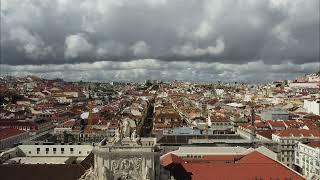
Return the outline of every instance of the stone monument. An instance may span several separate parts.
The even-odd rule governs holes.
[[[94,157],[94,166],[91,172],[87,175],[81,178],[86,180],[90,179],[101,180],[158,180],[160,176],[160,156],[158,152],[156,152],[156,138],[142,138],[138,137],[135,129],[133,130],[128,126],[128,122],[125,119],[121,124],[121,125],[116,131],[114,137],[109,141],[105,138],[100,144],[93,149]],[[85,178],[90,176],[91,178]]]

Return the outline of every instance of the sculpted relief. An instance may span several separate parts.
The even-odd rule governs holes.
[[[140,158],[134,157],[136,158],[124,159],[114,160],[110,163],[112,163],[112,167],[111,171],[113,171],[115,179],[142,179],[142,158]]]

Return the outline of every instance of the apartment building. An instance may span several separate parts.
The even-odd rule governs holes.
[[[302,174],[308,179],[320,179],[320,140],[316,140],[318,141],[308,141],[303,143],[299,142],[295,148],[295,160],[294,165],[297,166],[297,170]]]
[[[295,148],[297,144],[301,141],[302,142],[308,139],[309,140],[320,140],[320,131],[318,130],[295,129],[285,129],[287,130],[280,131],[276,133],[272,134],[272,140],[278,143],[277,151],[278,155],[278,160],[290,167],[292,168],[294,164],[295,160]]]

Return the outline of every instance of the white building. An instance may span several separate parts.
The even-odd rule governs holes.
[[[292,168],[295,161],[295,148],[296,146],[299,141],[305,141],[306,139],[315,140],[320,140],[320,132],[319,130],[315,130],[295,129],[288,129],[272,134],[272,140],[278,143],[277,151],[278,155],[278,160],[290,167]]]
[[[319,83],[317,82],[293,82],[289,84],[289,86],[291,89],[294,88],[319,88]]]
[[[215,89],[215,92],[217,96],[222,96],[224,93],[225,92],[224,89]]]
[[[263,146],[253,149],[254,148],[249,148],[247,149],[239,146],[233,147],[187,147],[182,146],[178,148],[180,149],[170,152],[171,153],[179,157],[186,158],[202,158],[203,156],[212,155],[244,155],[249,153],[253,151],[257,151],[267,156],[272,159],[276,160],[277,157],[275,153]]]
[[[65,97],[67,96],[59,96],[54,98],[60,103],[72,103],[72,99],[70,98]]]
[[[311,74],[306,76],[308,77],[307,78],[308,82],[320,82],[320,76],[319,76],[315,74]]]
[[[78,161],[81,161],[91,153],[93,146],[91,145],[64,145],[56,144],[52,145],[20,145],[16,147],[0,154],[0,162],[4,162],[9,164],[13,162],[24,164],[65,164],[68,159],[73,158]]]
[[[318,115],[320,115],[320,101],[319,99],[315,101],[309,100],[304,100],[303,108],[307,110],[308,113],[312,113]]]
[[[302,143],[301,142],[296,146],[295,153],[295,165],[299,167],[298,170],[302,174],[308,179],[320,179],[320,141],[310,141],[312,142]]]

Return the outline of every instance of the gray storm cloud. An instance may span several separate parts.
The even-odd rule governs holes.
[[[154,59],[141,59],[124,62],[114,61],[102,61],[91,63],[65,64],[55,65],[57,64],[27,65],[4,65],[8,72],[9,73],[18,76],[33,74],[41,77],[52,78],[59,78],[63,77],[67,80],[72,81],[88,80],[99,81],[135,81],[142,82],[146,79],[171,80],[181,80],[201,82],[214,82],[219,81],[232,82],[236,81],[249,82],[260,80],[266,81],[271,80],[278,80],[290,78],[294,78],[298,75],[303,75],[310,72],[318,71],[319,63],[306,63],[302,65],[297,65],[289,62],[285,63],[271,65],[265,64],[262,60],[240,64],[226,64],[214,62],[210,63],[206,62],[197,62],[175,61],[166,62]]]
[[[135,72],[130,73],[137,75],[137,79],[150,76],[151,71],[159,77],[170,75],[167,64],[173,65],[179,62],[183,64],[194,63],[215,64],[219,67],[225,64],[229,67],[244,65],[248,67],[250,63],[260,62],[267,66],[271,73],[276,73],[277,65],[286,66],[294,73],[296,66],[313,63],[318,65],[319,59],[319,8],[320,4],[319,0],[194,0],[187,1],[175,0],[142,0],[136,1],[120,0],[1,0],[1,64],[7,64],[12,70],[14,66],[45,66],[51,64],[58,68],[67,63],[66,67],[77,67],[81,64],[92,66],[99,62],[122,63],[137,63],[137,59],[154,59],[154,65],[143,69],[135,68]],[[134,71],[118,68],[108,70],[113,72],[115,78],[124,78],[125,71]],[[195,78],[186,75],[184,70],[179,70],[182,77]],[[206,71],[205,66],[193,71],[194,76],[202,69]],[[69,77],[63,70],[55,72]],[[211,76],[202,74],[201,78],[211,78]],[[81,73],[88,74],[88,70]],[[84,77],[93,77],[89,74]],[[102,71],[99,75],[105,75]],[[242,71],[243,77],[247,77]],[[153,66],[162,66],[157,68]]]

